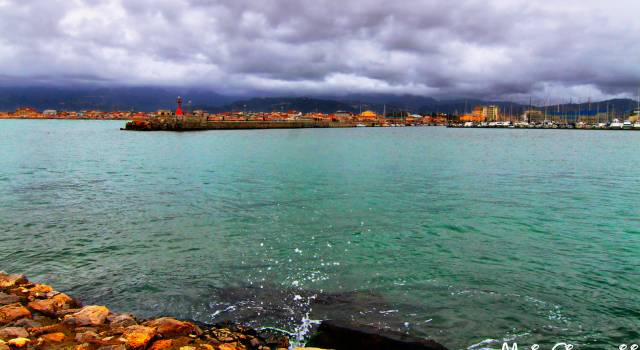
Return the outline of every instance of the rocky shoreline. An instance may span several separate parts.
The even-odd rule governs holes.
[[[25,276],[0,272],[0,350],[27,349],[121,350],[136,349],[165,350],[282,350],[291,348],[288,336],[274,334],[259,334],[256,330],[229,322],[213,325],[206,325],[165,317],[148,320],[140,320],[129,314],[112,312],[106,306],[94,305],[84,306],[77,300],[44,284],[29,282]],[[310,341],[332,349],[420,349],[447,350],[443,346],[430,340],[415,338],[402,334],[382,334],[374,329],[356,325],[326,322],[321,325],[315,338]]]

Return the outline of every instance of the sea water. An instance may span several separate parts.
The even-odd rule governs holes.
[[[143,317],[166,315],[212,323],[226,319],[300,333],[320,319],[346,319],[434,339],[452,349],[501,348],[503,341],[546,346],[566,341],[581,349],[614,347],[639,342],[640,292],[640,133],[603,131],[450,129],[439,127],[213,131],[185,133],[119,131],[124,122],[2,120],[0,126],[0,269],[27,274],[33,280],[49,283],[89,303],[98,303]]]

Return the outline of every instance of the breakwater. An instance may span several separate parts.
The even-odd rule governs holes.
[[[139,122],[133,121],[126,124],[124,130],[151,131],[185,131],[208,130],[236,130],[259,129],[287,129],[310,128],[352,128],[360,126],[367,126],[372,127],[377,125],[373,122],[357,123],[351,122],[314,121],[310,120],[278,121],[208,121],[205,119],[198,119],[190,118],[186,119],[170,118],[166,119],[155,119]]]

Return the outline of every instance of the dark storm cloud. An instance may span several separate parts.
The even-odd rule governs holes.
[[[402,1],[364,0],[335,1],[285,0],[275,1],[253,0],[208,1],[204,0],[0,0],[0,82],[141,85],[184,85],[210,87],[226,93],[266,93],[333,94],[363,92],[407,93],[438,96],[462,96],[492,98],[523,98],[533,95],[537,98],[598,97],[631,94],[640,82],[639,48],[640,24],[636,17],[640,7],[636,0],[614,0],[606,3],[599,0],[488,0],[406,0]]]

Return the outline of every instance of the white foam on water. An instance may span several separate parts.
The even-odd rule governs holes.
[[[396,309],[393,310],[389,310],[379,311],[380,314],[384,314],[397,313],[400,311]]]
[[[526,333],[518,334],[511,336],[506,337],[501,340],[493,339],[489,338],[484,340],[479,343],[471,345],[466,350],[493,350],[495,349],[487,346],[494,344],[502,344],[506,342],[512,342],[519,338],[524,337],[531,334],[527,332]]]
[[[226,312],[231,312],[236,310],[236,307],[232,305],[222,310],[216,310],[216,311],[212,313],[211,318],[214,318],[219,315]]]
[[[491,348],[486,348],[485,346],[493,344],[498,343],[498,340],[494,339],[486,339],[476,344],[470,345],[468,348],[467,346],[467,350],[487,350]]]

